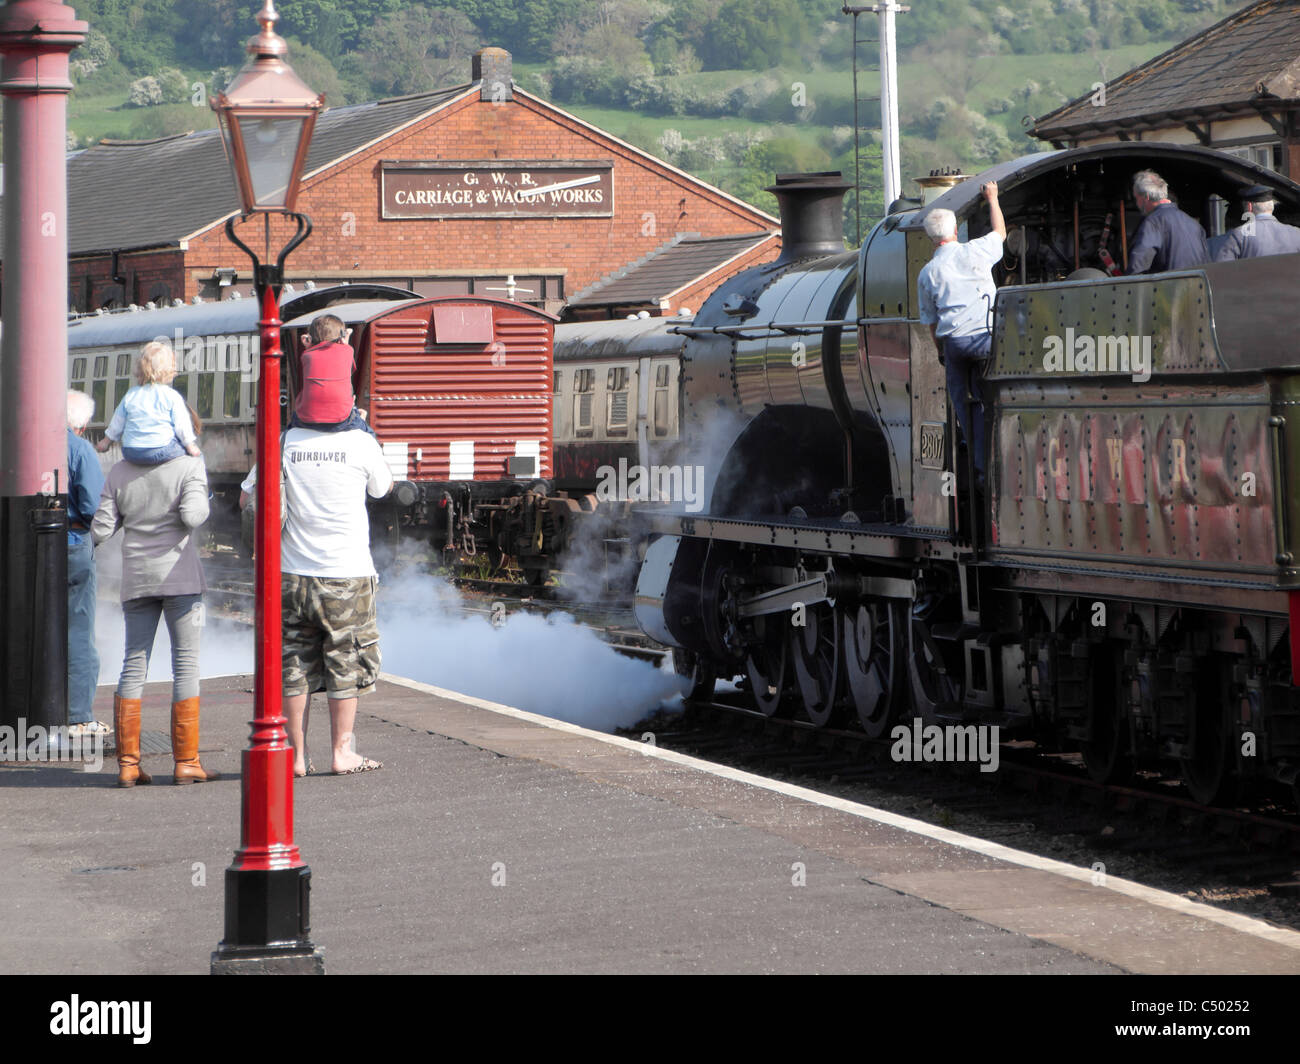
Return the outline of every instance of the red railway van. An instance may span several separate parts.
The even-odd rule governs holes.
[[[450,296],[411,301],[389,306],[363,323],[363,336],[353,337],[358,356],[356,387],[358,405],[368,410],[370,421],[398,479],[419,482],[494,482],[550,478],[552,457],[552,369],[555,316],[529,306],[507,300]]]

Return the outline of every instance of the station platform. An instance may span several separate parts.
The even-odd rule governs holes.
[[[312,870],[311,933],[330,973],[1300,973],[1300,935],[1117,879],[1095,883],[1091,872],[673,753],[389,676],[357,714],[357,752],[385,763],[382,770],[349,776],[311,775],[296,785],[296,841]],[[0,972],[66,974],[204,974],[223,930],[223,874],[239,841],[239,763],[253,713],[250,676],[203,681],[202,761],[224,777],[210,784],[173,788],[167,738],[170,685],[150,685],[144,703],[144,763],[154,785],[119,790],[111,754],[98,774],[69,763],[0,765],[0,895],[6,902],[6,925],[0,936]],[[315,697],[308,740],[317,767],[328,766],[328,715],[323,697]],[[111,721],[111,687],[102,687],[95,716]]]

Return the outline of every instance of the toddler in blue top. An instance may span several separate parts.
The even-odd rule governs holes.
[[[178,369],[173,349],[166,343],[155,341],[144,346],[135,367],[136,386],[132,387],[120,402],[97,447],[102,453],[120,438],[123,458],[136,464],[147,465],[160,464],[188,453],[196,457],[201,455],[191,417],[184,398],[170,385]]]

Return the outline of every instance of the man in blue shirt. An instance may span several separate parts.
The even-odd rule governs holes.
[[[1137,173],[1133,180],[1134,198],[1144,217],[1138,229],[1129,256],[1128,273],[1132,275],[1189,269],[1203,265],[1211,260],[1202,226],[1170,201],[1166,182],[1154,172],[1148,170]]]
[[[1228,232],[1215,256],[1215,261],[1229,261],[1237,259],[1278,255],[1300,252],[1300,228],[1284,224],[1273,216],[1275,203],[1273,190],[1264,185],[1256,185],[1242,190],[1240,197],[1247,212],[1245,224]]]
[[[83,392],[71,391],[67,393],[68,457],[68,722],[72,736],[109,732],[107,726],[93,719],[92,706],[99,675],[99,659],[95,642],[96,580],[90,526],[99,503],[104,477],[95,451],[82,435],[94,412],[94,400]]]
[[[996,288],[991,267],[1001,259],[1006,230],[995,181],[986,183],[981,188],[989,207],[992,232],[963,244],[957,240],[955,215],[948,209],[931,209],[924,222],[925,230],[934,245],[934,255],[917,276],[921,323],[928,325],[945,364],[948,390],[963,435],[971,448],[978,481],[984,480],[986,441],[980,368],[989,356],[991,345],[991,317]],[[972,393],[977,400],[972,414],[971,406]]]

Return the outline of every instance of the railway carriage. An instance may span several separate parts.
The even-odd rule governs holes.
[[[1197,802],[1214,803],[1249,785],[1294,786],[1300,765],[1300,532],[1300,415],[1300,345],[1293,320],[1300,254],[1228,263],[1154,276],[1109,277],[1097,270],[1106,237],[1116,260],[1141,219],[1126,194],[1137,170],[1157,169],[1182,208],[1221,234],[1240,188],[1260,183],[1273,187],[1282,221],[1300,216],[1300,185],[1234,157],[1194,147],[1128,142],[1027,156],[958,183],[929,204],[900,202],[853,253],[838,240],[839,175],[788,175],[776,183],[785,231],[782,259],[724,282],[690,324],[673,327],[683,338],[683,439],[707,435],[711,413],[721,408],[746,426],[713,469],[717,482],[703,512],[645,514],[648,541],[635,601],[642,629],[673,648],[676,662],[700,695],[720,676],[740,675],[754,705],[766,714],[801,713],[816,726],[854,715],[870,736],[887,735],[901,719],[1000,726],[1054,749],[1081,751],[1095,778],[1114,782],[1142,765],[1175,769]],[[980,185],[997,179],[1009,231],[990,320],[994,344],[984,383],[989,436],[987,492],[975,489],[969,452],[955,429],[938,351],[918,316],[916,277],[933,250],[922,228],[928,210],[952,208],[964,240],[989,231]]]

